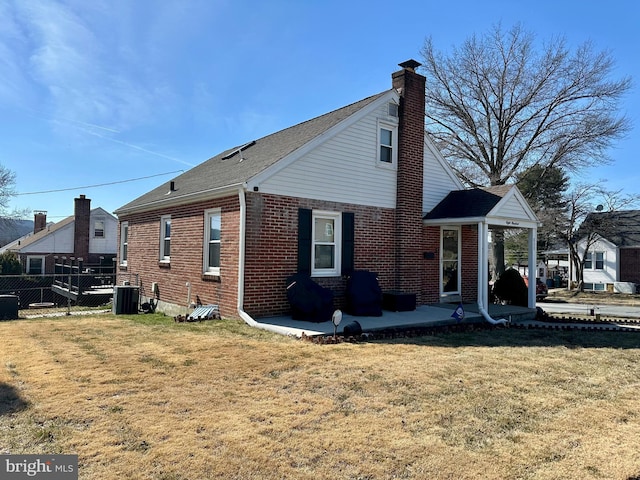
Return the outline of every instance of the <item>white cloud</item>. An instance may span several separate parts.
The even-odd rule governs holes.
[[[8,3],[0,2],[0,18],[2,18],[2,27],[0,31],[0,103],[14,105],[23,105],[28,99],[28,80],[24,74],[24,54],[27,50],[27,38],[16,17],[15,9]]]
[[[22,85],[21,96],[38,93],[44,95],[37,110],[42,116],[90,123],[118,130],[122,130],[143,124],[154,118],[156,108],[167,103],[168,89],[144,68],[144,52],[135,52],[129,43],[137,18],[131,18],[132,12],[125,4],[119,11],[116,4],[104,4],[97,2],[69,2],[55,1],[41,2],[15,2],[12,18],[16,19],[9,33],[3,32],[0,36],[0,54],[10,51],[16,53],[2,56],[10,79],[4,85]],[[20,42],[20,48],[16,49],[8,42]],[[31,91],[25,90],[24,86],[30,87]],[[10,92],[1,92],[6,97]]]

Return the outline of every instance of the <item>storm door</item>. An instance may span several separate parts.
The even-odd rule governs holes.
[[[441,296],[448,296],[460,294],[460,229],[456,227],[443,227],[441,237]]]

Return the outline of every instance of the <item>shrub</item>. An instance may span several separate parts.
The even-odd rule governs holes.
[[[3,275],[18,275],[22,274],[22,267],[20,262],[17,256],[14,252],[6,251],[0,255],[0,273]]]
[[[511,268],[506,270],[494,284],[493,292],[497,300],[501,301],[508,304],[526,307],[528,306],[528,290],[523,278],[517,270]]]

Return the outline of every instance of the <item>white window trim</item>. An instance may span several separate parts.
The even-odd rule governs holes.
[[[604,251],[594,251],[592,256],[593,268],[594,270],[603,271],[605,270],[606,262],[605,263],[606,257],[605,259],[606,256]],[[598,268],[597,266],[598,262],[597,258],[598,254],[602,254],[602,268]]]
[[[342,231],[342,216],[341,212],[337,212],[313,210],[312,214],[311,251],[311,277],[333,277],[341,275],[341,267]],[[316,244],[315,237],[315,222],[317,218],[329,218],[334,220],[334,243],[335,247],[334,252],[334,268],[330,269],[315,269],[315,248]]]
[[[585,270],[594,271],[604,271],[606,266],[606,255],[604,251],[589,251],[585,254],[584,261],[585,266],[584,268]],[[596,268],[597,262],[597,254],[602,254],[602,268]],[[586,265],[588,261],[592,264],[588,268]]]
[[[96,238],[106,238],[106,221],[102,218],[97,218],[99,219],[94,219],[93,224],[93,237]],[[102,235],[98,236],[96,234],[96,225],[98,222],[102,223]]]
[[[387,105],[387,116],[394,119],[398,119],[399,117],[399,104],[394,102],[389,102]]]
[[[123,254],[125,245],[127,246],[127,257],[128,257],[128,233],[129,226],[128,222],[122,222],[120,232],[120,266],[127,266],[127,259],[128,258],[123,258]],[[127,238],[125,242],[125,237],[122,232],[127,231]]]
[[[44,276],[46,268],[45,260],[45,256],[43,255],[28,255],[26,261],[26,267],[27,275],[35,275]],[[40,274],[34,274],[30,273],[30,267],[32,259],[40,259],[42,263],[42,270]]]
[[[220,216],[221,230],[222,230],[221,208],[216,208],[214,209],[205,210],[204,215],[204,231],[203,254],[203,271],[204,275],[219,276],[220,274],[220,267],[209,267],[209,260],[208,256],[209,254],[210,232],[210,218],[215,215]],[[218,243],[222,243],[221,238]]]
[[[376,155],[376,165],[382,168],[395,169],[397,168],[398,147],[398,125],[392,123],[378,120],[376,138],[377,142],[376,147],[377,148]],[[380,153],[382,144],[381,141],[381,129],[385,129],[391,131],[392,135],[392,159],[391,163],[382,161]]]
[[[167,222],[171,222],[171,215],[166,215],[161,217],[160,226],[160,240],[159,261],[162,263],[170,263],[170,255],[165,255],[164,248],[165,250],[164,244],[166,239],[164,235],[165,230],[165,226]],[[171,245],[171,237],[172,233],[171,231],[169,239]],[[172,230],[172,225],[170,229]]]

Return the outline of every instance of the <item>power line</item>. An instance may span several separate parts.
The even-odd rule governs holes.
[[[125,183],[147,179],[156,177],[166,175],[184,172],[184,170],[177,170],[175,171],[168,172],[142,177],[112,182],[78,187],[41,191],[32,192],[16,193],[15,196],[19,196],[32,195],[53,193],[76,190],[108,186],[112,185]]]

